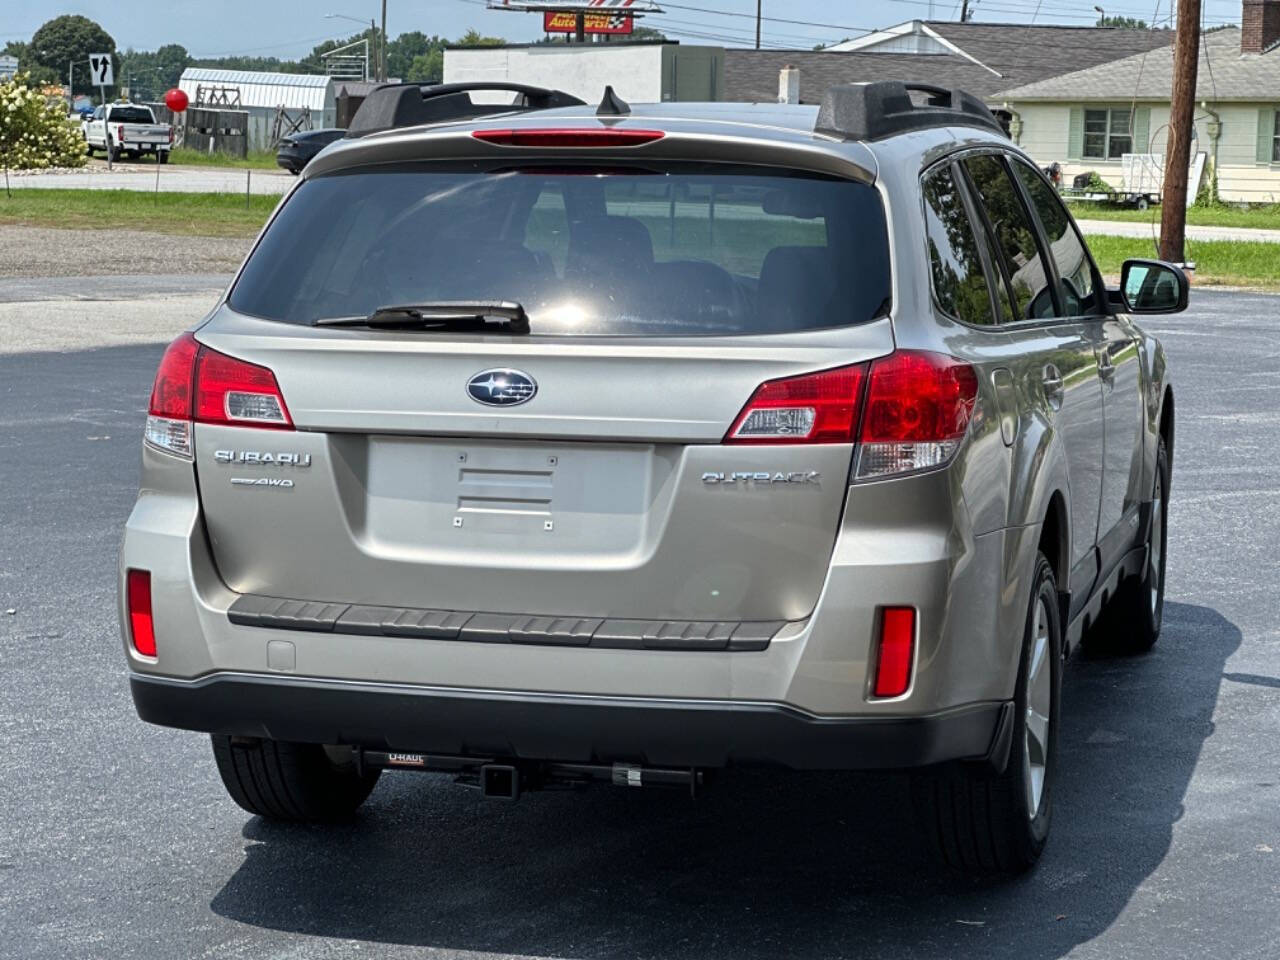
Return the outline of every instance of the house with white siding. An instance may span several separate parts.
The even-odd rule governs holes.
[[[1009,89],[999,93],[1000,105],[1011,113],[1010,135],[1042,165],[1062,164],[1065,183],[1077,174],[1092,170],[1114,186],[1123,183],[1122,157],[1126,154],[1165,155],[1173,74],[1173,48],[1159,47],[1109,63]],[[1280,203],[1280,0],[1244,0],[1242,25],[1203,34],[1198,71],[1193,154],[1204,153],[1208,160],[1206,176],[1216,175],[1219,197],[1228,202]]]

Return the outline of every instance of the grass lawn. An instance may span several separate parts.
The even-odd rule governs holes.
[[[9,199],[0,190],[0,224],[18,224],[58,228],[102,228],[104,224],[115,228],[194,236],[254,236],[280,199],[274,196],[207,193],[152,193],[122,190],[38,189],[14,189]]]
[[[1193,285],[1220,285],[1280,288],[1280,244],[1228,241],[1188,241],[1186,249],[1188,259],[1196,263]],[[1154,258],[1153,243],[1148,239],[1090,235],[1086,239],[1102,273],[1109,276],[1119,276],[1122,261],[1129,258]]]
[[[171,150],[170,163],[174,164],[278,170],[275,151],[250,151],[246,158],[238,158],[219,153],[211,154],[188,148],[182,147]]]
[[[1246,209],[1231,207],[1190,208],[1187,212],[1187,223],[1191,225],[1280,229],[1280,205],[1267,205]],[[1086,219],[1150,223],[1154,221],[1158,226],[1160,219],[1160,207],[1154,207],[1144,210],[1121,208],[1090,202],[1071,202],[1069,207],[1076,219]]]

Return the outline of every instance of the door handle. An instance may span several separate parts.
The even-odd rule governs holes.
[[[1062,393],[1062,376],[1055,365],[1049,364],[1044,369],[1044,378],[1040,381],[1044,386],[1044,396],[1052,399],[1056,397],[1061,399]]]
[[[1110,353],[1104,349],[1098,357],[1098,372],[1101,379],[1108,382],[1114,377],[1115,371],[1115,367],[1111,360]]]

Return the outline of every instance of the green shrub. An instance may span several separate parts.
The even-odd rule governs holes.
[[[18,74],[10,81],[0,84],[0,158],[12,169],[41,169],[51,167],[79,167],[86,161],[85,144],[78,125],[67,117],[65,106],[58,100],[50,101],[38,90],[30,87],[28,74]]]

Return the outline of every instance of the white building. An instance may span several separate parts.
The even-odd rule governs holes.
[[[445,49],[443,77],[445,83],[478,82],[514,82],[560,90],[593,104],[600,100],[606,85],[612,85],[619,97],[629,102],[711,101],[724,99],[724,48],[643,42],[633,43],[570,44],[566,43]]]
[[[274,150],[271,134],[277,111],[282,105],[295,115],[299,109],[309,110],[311,128],[333,127],[336,122],[335,79],[329,76],[228,70],[191,67],[183,71],[178,87],[188,95],[192,106],[197,106],[197,94],[201,88],[205,91],[215,88],[239,91],[239,105],[225,108],[245,110],[248,114],[248,146],[250,150]]]

